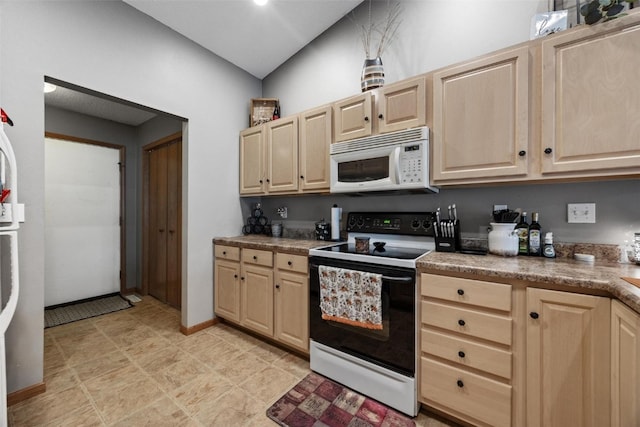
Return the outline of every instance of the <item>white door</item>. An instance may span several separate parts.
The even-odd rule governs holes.
[[[45,307],[120,291],[120,177],[118,149],[45,137]]]

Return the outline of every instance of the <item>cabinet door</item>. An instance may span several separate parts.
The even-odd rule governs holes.
[[[422,126],[426,124],[426,85],[424,77],[418,78],[385,87],[379,91],[379,95],[376,100],[376,109],[378,124],[378,132],[382,133],[395,131]]]
[[[332,138],[332,108],[328,106],[309,111],[301,114],[300,119],[300,151],[299,153],[300,191],[308,191],[329,190],[330,182],[329,149]]]
[[[266,125],[267,133],[267,190],[270,194],[272,192],[295,191],[298,187],[298,122],[297,117],[292,117],[288,118],[283,118],[270,122]]]
[[[542,426],[557,427],[573,426],[596,427],[608,425],[610,421],[610,351],[608,346],[610,335],[610,298],[528,288],[527,293],[527,409],[528,427]]]
[[[433,150],[433,178],[435,183],[444,183],[448,181],[469,182],[500,178],[507,181],[509,177],[527,174],[528,168],[529,100],[528,96],[529,78],[529,52],[526,46],[513,50],[491,55],[475,61],[436,72],[433,76]]]
[[[274,332],[273,323],[273,269],[271,268],[253,265],[243,265],[242,272],[241,324],[246,327],[264,335],[272,337]]]
[[[343,141],[372,135],[373,130],[372,125],[373,96],[371,92],[367,92],[360,95],[337,102],[334,105],[335,131],[334,142]]]
[[[156,150],[152,150],[149,155],[150,191],[149,203],[150,225],[150,245],[149,294],[163,302],[167,303],[167,233],[168,173],[168,147],[164,146]]]
[[[168,146],[167,161],[167,237],[167,262],[166,267],[167,293],[167,303],[172,306],[180,309],[181,305],[181,235],[181,164],[182,158],[181,154],[182,146],[181,141]]]
[[[309,301],[309,285],[307,275],[289,273],[284,271],[278,270],[276,274],[275,287],[275,337],[282,342],[307,352],[309,351],[309,313],[308,309]]]
[[[240,263],[216,258],[214,272],[214,311],[216,315],[232,321],[240,322]]]
[[[640,316],[616,300],[612,300],[611,348],[611,390],[612,396],[611,427],[632,427],[640,425]]]
[[[589,175],[623,174],[640,171],[640,88],[637,77],[640,66],[640,16],[636,15],[617,20],[596,32],[589,27],[582,30],[555,35],[542,43],[542,172],[551,174],[559,172],[590,171]]]
[[[259,126],[241,131],[240,136],[240,195],[253,194],[259,194],[264,192],[265,166],[265,155],[264,126]]]

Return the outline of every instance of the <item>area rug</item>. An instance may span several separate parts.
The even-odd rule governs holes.
[[[57,326],[109,313],[126,309],[133,306],[130,301],[117,294],[111,294],[103,296],[45,308],[45,328]]]
[[[415,422],[410,418],[393,410],[374,400],[359,394],[318,374],[311,373],[271,406],[267,411],[267,416],[281,426],[296,427],[326,426],[331,427],[402,427],[415,426]]]

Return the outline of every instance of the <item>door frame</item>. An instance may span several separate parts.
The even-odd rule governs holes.
[[[150,263],[150,259],[149,252],[151,235],[149,231],[150,217],[149,199],[150,195],[150,152],[156,148],[173,143],[182,142],[183,133],[180,131],[143,146],[142,149],[142,274],[141,287],[138,291],[143,295],[148,295],[149,291]],[[178,215],[179,228],[182,229],[182,202],[180,204]],[[180,269],[183,270],[182,260],[180,260]],[[180,177],[182,182],[182,166]],[[182,240],[180,244],[182,247]]]
[[[126,147],[123,145],[94,140],[57,133],[49,132],[45,132],[45,138],[64,140],[70,142],[80,143],[104,147],[108,148],[117,149],[119,153],[119,170],[120,174],[119,178],[120,196],[119,208],[120,248],[120,294],[125,295],[128,293],[133,293],[133,289],[128,292],[127,287],[126,260],[126,207],[125,203],[126,197]]]

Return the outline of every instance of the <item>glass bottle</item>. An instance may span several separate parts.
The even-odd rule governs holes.
[[[538,256],[542,255],[541,250],[542,249],[541,242],[541,227],[538,221],[538,213],[534,212],[532,215],[532,222],[529,228],[529,235],[528,233],[529,241],[529,255],[534,256]]]
[[[521,216],[520,221],[516,226],[515,230],[519,240],[518,249],[518,255],[528,255],[529,252],[528,243],[529,225],[527,221],[527,212],[523,212]]]

